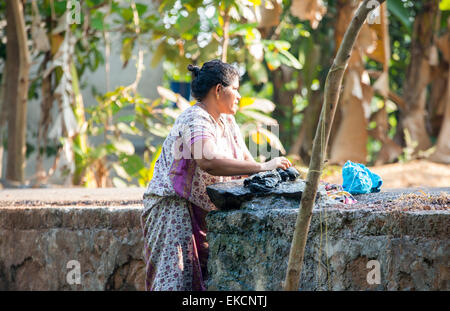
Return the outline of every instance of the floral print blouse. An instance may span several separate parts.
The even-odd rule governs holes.
[[[152,180],[149,183],[144,195],[144,199],[148,195],[169,196],[178,195],[207,211],[216,209],[206,193],[206,186],[216,183],[239,179],[241,176],[213,176],[202,170],[191,157],[190,146],[199,139],[211,139],[215,145],[217,151],[229,158],[244,160],[244,153],[247,149],[241,133],[233,115],[221,114],[220,119],[224,125],[224,131],[213,117],[197,103],[181,113],[163,144],[160,156],[156,162]]]

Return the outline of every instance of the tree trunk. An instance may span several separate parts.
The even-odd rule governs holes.
[[[48,177],[43,166],[43,156],[45,156],[45,152],[47,145],[47,139],[49,126],[51,123],[51,108],[52,108],[54,99],[52,87],[52,72],[45,77],[42,78],[42,87],[41,85],[42,99],[39,126],[38,130],[37,145],[36,172],[35,171],[36,179],[36,186],[46,182],[47,177]],[[51,52],[47,52],[45,56],[43,65],[44,71],[47,67],[47,66],[51,59]],[[41,153],[41,148],[43,149],[42,154]]]
[[[435,0],[423,1],[423,9],[417,15],[414,22],[411,49],[411,61],[408,67],[404,89],[404,98],[407,105],[407,109],[401,118],[401,126],[409,131],[412,141],[417,141],[417,146],[415,152],[428,149],[431,145],[426,126],[426,111],[427,87],[430,81],[430,65],[429,61],[430,53],[433,42],[433,36],[435,20],[438,10],[439,1]]]
[[[5,98],[7,99],[5,103],[9,106],[8,127],[8,162],[6,174],[6,179],[23,183],[24,179],[24,171],[26,151],[26,138],[28,86],[29,78],[30,58],[27,45],[27,36],[25,26],[23,11],[23,6],[21,1],[7,1],[6,5],[7,19],[7,55],[6,64],[8,75]]]
[[[386,104],[384,107],[380,109],[372,115],[370,121],[374,121],[376,123],[376,127],[369,132],[369,135],[380,142],[382,145],[382,147],[378,153],[374,165],[381,165],[385,163],[392,162],[402,153],[402,148],[396,144],[393,140],[389,138],[388,134],[389,128],[388,116],[386,108]]]
[[[448,82],[447,87],[447,91],[445,111],[444,119],[442,123],[442,128],[441,128],[437,143],[436,150],[430,158],[433,161],[439,162],[447,164],[450,164],[450,138],[449,140],[450,134],[450,77],[448,77],[447,80]],[[448,74],[450,76],[450,70]]]
[[[304,113],[304,117],[298,134],[289,152],[291,154],[299,155],[303,163],[309,163],[311,158],[311,152],[313,140],[320,114],[321,102],[323,102],[323,94],[319,91],[314,91],[310,89],[308,92],[308,105],[305,109]]]
[[[12,5],[13,7],[12,1],[6,1],[6,16],[7,20],[6,33],[7,38],[5,67],[8,74],[8,79],[5,80],[6,85],[4,97],[5,98],[4,103],[8,108],[8,131],[7,148],[8,152],[7,157],[6,179],[17,180],[16,175],[17,170],[14,162],[16,151],[16,145],[17,141],[13,138],[16,136],[16,116],[18,92],[19,71],[20,61],[17,56],[19,53],[18,39],[16,33],[17,33],[15,20]]]
[[[427,112],[429,117],[430,127],[430,136],[434,137],[438,137],[443,124],[442,123],[444,117],[447,98],[446,96],[449,64],[445,61],[441,60],[438,66],[432,68],[431,74],[431,78],[432,82],[430,86],[430,93],[427,108]]]
[[[353,70],[349,68],[345,78],[345,85],[341,100],[341,121],[338,128],[331,146],[330,159],[330,163],[336,163],[342,165],[348,160],[360,163],[366,163],[368,134],[367,129],[368,124],[363,106],[370,104],[364,101],[372,98],[371,88],[361,83],[361,75],[357,70]],[[355,97],[352,93],[352,88],[358,88],[362,89],[361,98]],[[356,82],[360,86],[355,86]]]
[[[72,81],[73,97],[74,101],[73,106],[74,115],[77,121],[79,128],[86,122],[85,118],[85,114],[84,105],[78,78],[77,72],[73,61],[72,59],[70,65]],[[75,185],[82,185],[86,187],[93,187],[94,181],[93,172],[84,166],[82,157],[74,151],[75,171],[72,178],[72,183]],[[73,138],[73,144],[79,148],[83,153],[87,153],[88,143],[87,133],[78,132]]]
[[[307,164],[310,161],[311,155],[312,144],[320,114],[321,104],[323,101],[323,89],[313,90],[311,88],[314,79],[319,79],[319,74],[317,70],[317,65],[327,63],[329,62],[324,53],[320,45],[312,41],[311,46],[307,49],[305,56],[308,62],[299,74],[298,91],[299,93],[303,87],[307,88],[307,100],[308,104],[303,113],[303,119],[297,135],[291,135],[296,137],[295,138],[289,151],[289,155],[299,155],[303,163]],[[324,85],[325,81],[320,81],[320,85]]]
[[[366,163],[368,134],[367,131],[367,122],[364,105],[368,106],[373,95],[370,87],[369,87],[362,82],[362,76],[364,71],[363,50],[357,42],[354,47],[349,61],[349,65],[344,80],[344,91],[340,100],[341,121],[337,125],[337,130],[331,142],[330,159],[331,163],[343,164],[348,160],[362,163]],[[335,36],[336,46],[338,46],[342,40],[347,26],[357,7],[358,2],[342,0],[338,2],[338,15]]]
[[[435,152],[430,158],[430,160],[443,163],[450,164],[450,95],[450,27],[450,17],[448,17],[447,22],[447,33],[441,36],[438,41],[437,44],[442,53],[443,57],[440,68],[442,68],[445,63],[447,68],[446,75],[447,82],[446,91],[446,95],[442,96],[443,100],[442,102],[444,106],[444,116],[441,124],[442,124],[439,134]]]
[[[4,151],[3,142],[5,126],[7,118],[8,110],[8,109],[5,98],[5,90],[7,73],[6,72],[6,67],[2,75],[2,80],[0,86],[0,179],[4,178],[3,177],[3,157]]]
[[[227,53],[229,42],[229,36],[230,18],[229,12],[230,8],[226,8],[222,13],[223,21],[224,21],[223,32],[222,55],[221,59],[222,63],[227,61]]]
[[[270,71],[270,79],[273,84],[273,101],[275,104],[275,108],[272,114],[272,117],[279,121],[279,127],[280,139],[284,144],[286,146],[290,146],[292,142],[290,141],[291,139],[290,131],[292,127],[291,122],[290,124],[293,105],[293,100],[294,96],[297,92],[297,90],[283,90],[283,86],[288,83],[292,80],[293,69],[282,65],[275,71]]]
[[[354,17],[349,25],[327,77],[325,85],[325,98],[322,106],[322,110],[313,145],[313,149],[311,161],[309,167],[305,190],[301,198],[300,209],[297,219],[290,252],[288,265],[284,287],[285,290],[298,290],[299,283],[302,267],[305,247],[314,203],[326,153],[326,149],[334,116],[338,102],[340,90],[344,73],[351,55],[353,47],[360,30],[370,11],[373,6],[368,5],[371,0],[364,0],[356,12]],[[385,2],[380,0],[379,3]]]
[[[388,136],[389,128],[388,115],[386,107],[386,101],[394,93],[390,91],[389,82],[389,65],[391,57],[390,39],[389,32],[389,25],[387,3],[383,3],[380,12],[380,24],[372,25],[375,29],[379,38],[377,46],[374,52],[369,54],[369,57],[383,64],[383,71],[374,84],[374,91],[376,92],[383,98],[384,106],[371,116],[371,121],[376,121],[376,128],[371,131],[374,135],[370,135],[380,142],[382,146],[376,157],[375,165],[380,165],[385,163],[392,162],[400,156],[402,152],[402,148],[398,145]],[[378,48],[378,44],[380,44],[380,48]]]

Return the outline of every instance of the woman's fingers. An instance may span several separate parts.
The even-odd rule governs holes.
[[[282,159],[283,170],[284,169],[286,169],[288,165],[287,160],[286,159]]]
[[[286,158],[287,163],[288,167],[292,166],[292,163]]]
[[[283,157],[281,157],[282,161],[283,169],[287,169],[288,167],[292,166],[292,164],[287,158]]]
[[[283,157],[279,157],[275,158],[266,163],[268,170],[270,170],[278,168],[285,170],[291,166],[292,166],[292,164],[287,158]]]

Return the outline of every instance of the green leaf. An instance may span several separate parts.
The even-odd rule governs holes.
[[[198,59],[202,62],[216,58],[217,58],[217,54],[219,45],[219,42],[214,39],[211,42],[202,49],[200,49],[201,53],[200,59]]]
[[[270,70],[273,71],[277,69],[281,64],[281,62],[277,54],[274,53],[270,51],[266,51],[264,55],[266,61]]]
[[[402,1],[397,1],[393,0],[395,1],[387,1],[387,5],[389,12],[399,19],[402,24],[407,28],[410,33],[412,32],[412,23],[409,19],[410,13],[410,9],[405,8]]]
[[[196,40],[192,40],[190,41],[186,41],[184,44],[184,52],[186,53],[195,54],[199,49],[199,48],[198,44]]]
[[[289,66],[299,70],[303,68],[303,67],[299,61],[289,52],[285,50],[280,50],[280,53],[285,56],[288,60],[290,62],[286,63],[285,64]]]
[[[74,144],[73,145],[72,147],[75,153],[76,154],[80,156],[84,156],[85,154],[78,145]]]
[[[132,178],[131,177],[122,166],[116,163],[113,163],[112,165],[114,169],[118,176],[128,181],[131,181]]]
[[[132,55],[132,53],[135,41],[135,38],[133,38],[127,37],[129,38],[124,38],[122,42],[122,47],[121,54],[120,56],[123,63],[124,63],[128,62]]]
[[[117,151],[125,153],[130,155],[134,154],[135,150],[134,146],[129,140],[122,138],[118,139],[112,139],[112,143]]]
[[[63,15],[66,10],[67,5],[67,1],[54,1],[53,6],[54,4],[55,13],[59,16]]]
[[[192,29],[199,21],[199,18],[197,13],[195,12],[196,13],[191,13],[186,17],[185,17],[181,15],[179,17],[176,24],[179,30],[180,29],[182,33],[183,32],[185,33]]]
[[[439,3],[439,7],[441,11],[445,11],[450,10],[450,0],[441,0],[440,5]]]
[[[102,31],[104,28],[103,21],[103,17],[97,16],[96,16],[91,19],[91,23],[90,23],[92,27],[93,28],[97,30]]]
[[[247,69],[252,83],[256,84],[267,83],[268,81],[268,75],[266,70],[264,66],[259,62],[252,62],[254,63],[250,63],[248,68]]]
[[[135,132],[129,125],[122,122],[119,122],[117,125],[117,127],[122,133],[127,134],[134,135],[135,133]]]
[[[281,50],[289,50],[291,46],[291,45],[289,42],[280,40],[261,40],[261,41],[264,45],[268,47],[269,50],[273,51],[274,49]]]
[[[105,148],[109,154],[113,154],[117,151],[113,144],[111,143],[110,143],[106,145]]]
[[[279,50],[286,50],[286,51],[290,49],[291,45],[289,42],[285,41],[275,41],[275,47]]]
[[[157,150],[152,156],[152,160],[150,165],[149,180],[151,180],[153,176],[154,169],[157,161],[161,153],[162,149],[162,145],[160,145]]]
[[[133,12],[131,8],[122,8],[121,11],[120,15],[122,16],[125,21],[131,22],[133,18]]]
[[[135,115],[124,115],[117,118],[118,123],[119,122],[124,122],[129,123],[135,121],[136,117]]]
[[[91,151],[91,157],[95,159],[100,159],[106,156],[107,154],[106,146],[104,145],[99,145],[101,146],[97,146],[94,150]]]
[[[137,155],[132,155],[130,156],[126,156],[122,157],[120,162],[123,168],[126,172],[128,174],[131,176],[137,176],[140,170],[144,168],[145,167],[143,162],[141,158]]]
[[[112,114],[114,115],[121,110],[122,106],[119,100],[118,100],[111,102],[110,106]]]
[[[93,8],[92,7],[100,5],[103,1],[104,0],[88,0],[87,3],[89,8]]]
[[[230,29],[229,34],[232,35],[240,35],[244,36],[247,32],[250,29],[257,28],[259,24],[257,23],[248,23],[244,24],[239,24],[235,27],[232,29]]]
[[[163,11],[172,9],[174,7],[175,3],[178,0],[168,0],[166,1],[161,1],[161,3],[158,9],[159,12],[163,12]]]
[[[139,17],[140,17],[146,12],[148,7],[146,7],[148,6],[143,4],[137,3],[136,4],[136,9],[138,13]]]
[[[154,68],[159,64],[163,57],[165,52],[165,41],[161,42],[156,50],[153,55],[151,63],[151,67]]]

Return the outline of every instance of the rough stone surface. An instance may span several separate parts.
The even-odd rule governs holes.
[[[305,187],[305,181],[300,179],[297,180],[291,181],[281,182],[274,188],[266,192],[253,192],[247,187],[243,187],[243,180],[239,180],[223,183],[218,183],[207,187],[207,192],[212,202],[218,209],[223,210],[239,209],[245,201],[246,202],[256,199],[264,199],[271,197],[275,197],[285,199],[291,199],[300,200]],[[323,186],[320,186],[317,194],[317,198],[322,198],[326,196],[326,193]]]
[[[144,189],[136,189],[128,192],[120,189],[78,191],[71,189],[35,189],[9,191],[4,189],[0,194],[0,290],[144,290],[145,268],[143,258],[143,240],[140,222],[142,207],[141,200]],[[67,277],[74,267],[66,265],[72,260],[80,262],[81,284],[68,284]]]
[[[143,243],[140,222],[143,189],[26,189],[26,190],[0,190],[0,290],[143,290],[145,269],[143,259]],[[400,196],[403,192],[398,191],[358,196],[359,203],[348,209],[319,206],[314,210],[303,271],[301,289],[315,290],[330,289],[338,290],[367,289],[408,290],[449,289],[449,211],[389,212],[368,207],[379,206]],[[239,210],[212,211],[207,219],[209,231],[208,238],[210,244],[209,267],[209,289],[230,290],[280,290],[286,269],[289,250],[300,197],[278,194],[252,198],[242,203]],[[379,260],[381,269],[381,285],[368,285],[366,280],[368,271],[367,262],[372,259]],[[81,273],[81,285],[69,285],[66,278],[71,269],[66,266],[69,260],[79,260]],[[424,191],[450,192],[447,188]]]
[[[356,197],[359,203],[351,206],[322,205],[314,209],[307,243],[299,290],[450,290],[449,245],[449,226],[450,214],[449,210],[406,212],[389,212],[371,208],[398,197],[406,191],[395,191],[360,196]],[[225,210],[212,212],[207,216],[208,232],[208,240],[210,248],[208,267],[210,275],[207,287],[211,290],[281,290],[285,275],[292,237],[298,212],[299,199],[274,196],[259,197],[243,203],[239,210]],[[380,264],[380,284],[369,284],[367,280],[368,273],[375,268],[367,265],[370,260],[377,260]],[[433,193],[450,192],[449,188],[435,190]]]

